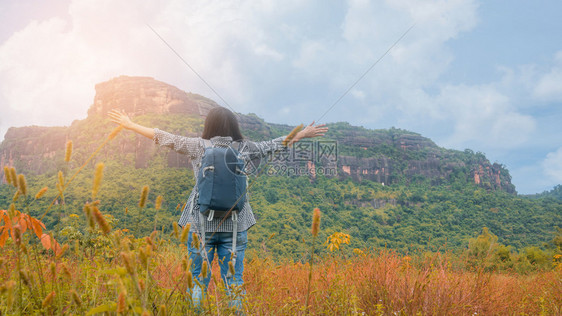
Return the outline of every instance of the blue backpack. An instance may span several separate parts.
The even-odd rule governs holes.
[[[213,146],[210,141],[204,139],[205,150],[197,177],[197,183],[199,195],[198,202],[200,208],[200,212],[211,220],[216,216],[222,217],[235,215],[242,210],[246,200],[247,177],[244,171],[245,162],[241,157],[240,152],[231,146]],[[238,150],[242,144],[239,143]]]
[[[239,143],[238,150],[226,145],[222,146],[214,146],[209,140],[204,140],[205,150],[197,177],[197,186],[199,194],[198,202],[200,209],[199,215],[201,226],[200,228],[201,240],[203,244],[203,252],[205,260],[208,260],[206,250],[206,236],[204,218],[211,222],[215,215],[222,217],[230,217],[233,222],[231,260],[234,266],[236,266],[236,250],[238,219],[238,213],[242,210],[246,200],[247,177],[244,171],[245,161],[242,159],[239,151],[241,144]],[[226,277],[233,277],[230,268]]]

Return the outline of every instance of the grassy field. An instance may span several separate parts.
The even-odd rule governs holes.
[[[277,261],[264,255],[254,254],[246,261],[244,290],[244,310],[247,315],[293,315],[297,314],[330,315],[365,314],[370,315],[559,315],[562,311],[562,269],[526,274],[470,271],[465,268],[461,258],[448,254],[402,256],[390,250],[356,250],[353,255],[345,257],[337,252],[300,261]],[[172,242],[176,238],[185,238],[186,232],[163,236],[157,232],[143,238],[134,238],[121,230],[103,232],[103,219],[94,217],[95,225],[90,227],[91,243],[77,242],[73,245],[59,245],[46,233],[37,234],[37,226],[23,224],[29,219],[12,210],[12,227],[3,243],[0,259],[0,314],[133,314],[158,315],[196,314],[186,291],[194,286],[195,280],[191,274],[185,245]],[[224,285],[219,276],[216,259],[212,266],[213,276],[208,293],[199,312],[210,315],[226,315],[236,312],[228,307],[229,298],[224,293]],[[10,212],[5,210],[2,215],[5,221]],[[3,231],[8,229],[4,222]]]

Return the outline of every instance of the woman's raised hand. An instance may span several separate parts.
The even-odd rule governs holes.
[[[108,112],[111,121],[117,124],[121,125],[125,128],[130,129],[132,128],[133,123],[128,116],[123,110],[119,111],[119,110],[114,109]]]
[[[324,136],[327,131],[328,131],[328,127],[325,127],[325,124],[314,125],[314,120],[313,122],[297,133],[294,138],[290,141],[289,145],[290,145],[304,138],[312,138],[317,137]]]
[[[114,109],[108,112],[111,121],[117,124],[121,125],[125,128],[131,130],[148,138],[153,139],[156,131],[152,128],[145,127],[141,125],[135,123],[131,121],[129,117],[123,110],[119,111],[119,110]]]
[[[328,127],[325,127],[325,124],[314,125],[314,121],[309,125],[307,126],[301,131],[304,135],[300,138],[312,138],[322,136],[324,136],[327,131],[328,131]]]

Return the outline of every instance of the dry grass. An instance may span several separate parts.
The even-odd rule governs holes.
[[[461,270],[453,270],[450,263],[451,257],[438,254],[422,261],[419,265],[412,266],[410,257],[403,257],[391,251],[383,250],[376,253],[345,259],[324,258],[315,264],[311,305],[312,314],[344,315],[357,313],[371,315],[484,315],[560,315],[562,308],[562,271],[538,272],[530,275],[472,272]],[[254,260],[247,265],[245,277],[248,294],[248,307],[251,314],[285,315],[301,312],[306,294],[306,282],[308,275],[308,264],[293,263],[275,264],[269,260]]]
[[[529,274],[474,272],[458,268],[461,259],[448,254],[436,254],[431,257],[403,256],[388,249],[374,252],[360,252],[349,258],[331,255],[319,256],[314,263],[310,294],[310,307],[306,306],[310,262],[277,262],[270,258],[255,257],[245,263],[245,310],[248,315],[348,315],[352,314],[387,315],[560,315],[562,308],[562,270],[557,270]],[[23,251],[9,241],[0,256],[0,312],[5,315],[18,312],[55,314],[64,313],[84,313],[98,309],[132,314],[145,311],[157,314],[163,305],[169,314],[193,314],[187,293],[189,268],[186,259],[187,250],[185,245],[178,245],[156,235],[124,242],[127,238],[118,233],[112,232],[117,238],[110,237],[113,244],[92,254],[79,247],[57,256],[51,251],[38,251],[37,246],[30,245]],[[216,259],[212,266],[213,278],[203,307],[207,314],[229,314],[228,297],[223,293],[224,286],[218,277],[218,265]],[[17,276],[18,262],[23,272]]]

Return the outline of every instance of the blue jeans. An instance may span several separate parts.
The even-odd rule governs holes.
[[[228,295],[233,295],[230,305],[241,310],[241,298],[230,290],[235,286],[240,286],[244,283],[242,278],[244,265],[243,263],[245,250],[247,245],[247,231],[237,232],[236,249],[236,255],[235,274],[232,276],[228,274],[228,264],[231,259],[233,232],[218,232],[214,233],[210,232],[206,233],[206,247],[209,263],[212,263],[215,253],[217,252],[220,269],[222,279],[225,283]],[[203,279],[200,275],[203,259],[203,252],[192,246],[192,233],[190,233],[188,240],[188,249],[190,258],[192,262],[191,269],[192,274],[204,288],[203,291],[196,283],[192,289],[191,296],[194,304],[197,308],[201,303],[203,295],[207,288],[211,277],[211,266],[209,266],[207,277]]]

